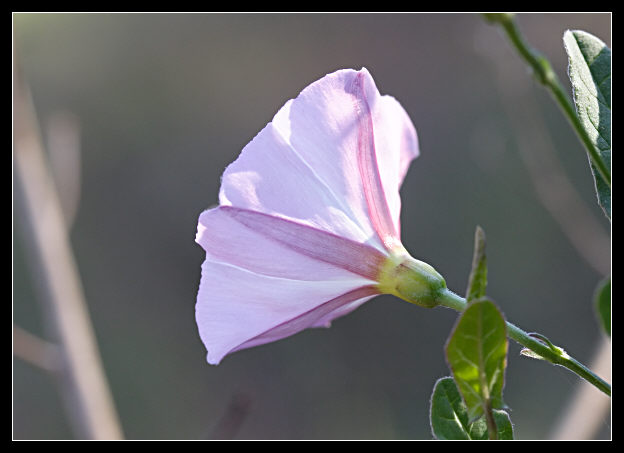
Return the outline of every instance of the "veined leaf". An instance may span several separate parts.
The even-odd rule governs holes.
[[[437,439],[444,440],[466,440],[471,439],[469,432],[470,426],[466,406],[452,378],[447,377],[437,380],[435,385],[431,400],[430,409],[430,421],[433,434]]]
[[[490,409],[500,409],[505,407],[502,397],[508,345],[505,320],[493,302],[487,299],[479,299],[470,303],[461,315],[447,343],[446,350],[447,361],[452,371],[455,381],[467,407],[469,419],[474,420]]]
[[[470,424],[466,406],[462,399],[455,383],[451,377],[446,377],[438,380],[435,385],[431,400],[430,417],[432,432],[436,439],[445,440],[483,440],[488,439],[487,424],[483,416]],[[513,428],[508,414],[504,411],[494,410],[493,414],[497,429],[498,439],[513,440]]]
[[[564,33],[564,43],[569,61],[569,75],[572,85],[577,115],[607,168],[611,169],[611,50],[598,38],[586,32],[579,30],[569,30]],[[608,218],[611,219],[611,191],[609,186],[602,178],[590,160],[591,169],[594,177],[598,201]]]

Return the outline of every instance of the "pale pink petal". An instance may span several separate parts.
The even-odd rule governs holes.
[[[385,260],[385,256],[375,248],[303,224],[257,212],[228,206],[222,206],[202,213],[199,220],[197,241],[205,250],[209,259],[226,262],[253,272],[276,277],[305,280],[332,280],[361,278],[361,285],[375,283],[381,266]]]
[[[376,290],[372,287],[361,288],[361,278],[349,280],[309,281],[284,279],[258,274],[224,263],[206,260],[202,266],[202,274],[196,308],[196,318],[201,338],[208,351],[207,359],[209,363],[218,364],[224,356],[233,351],[286,337],[316,324],[318,320],[345,304],[376,294]]]
[[[362,304],[379,294],[376,288],[372,286],[368,286],[355,289],[335,298],[325,302],[302,314],[292,319],[278,325],[236,347],[232,352],[278,340],[292,335],[310,327],[329,327],[331,322],[337,318],[346,315]]]
[[[396,99],[389,96],[381,96],[374,105],[373,112],[375,128],[375,146],[378,156],[385,156],[381,158],[378,157],[377,162],[383,186],[384,192],[396,231],[400,235],[400,221],[401,201],[399,190],[403,180],[409,168],[411,161],[419,155],[417,134],[413,124],[408,115]]]
[[[417,140],[413,126],[403,110],[394,99],[380,96],[368,71],[343,70],[333,73],[310,85],[294,100],[287,102],[268,125],[245,148],[238,159],[225,170],[219,199],[222,205],[231,205],[292,219],[359,242],[367,243],[381,250],[388,250],[387,238],[398,242],[400,201],[398,197],[398,190],[410,160],[417,155]]]
[[[370,219],[374,228],[385,247],[396,242],[400,242],[390,214],[389,206],[385,195],[377,162],[377,154],[375,144],[375,137],[372,108],[376,102],[376,89],[366,89],[371,87],[363,72],[359,72],[354,78],[350,85],[346,86],[344,90],[353,95],[353,101],[357,118],[357,129],[356,152],[360,177],[362,181],[363,192],[366,202]]]
[[[323,316],[316,321],[313,327],[323,327],[328,328],[333,320],[346,315],[353,311],[361,305],[366,302],[377,294],[375,295],[355,300],[352,302],[344,304]]]
[[[300,158],[294,148],[283,139],[271,122],[244,149],[236,161],[229,165],[223,175],[220,196],[220,205],[230,205],[290,219],[363,243],[372,241],[374,246],[378,246],[374,233],[366,222],[362,222],[355,217],[349,204],[339,194],[335,194],[324,184],[318,181],[318,177],[309,165]],[[335,155],[331,158],[335,162],[340,156],[335,149]]]

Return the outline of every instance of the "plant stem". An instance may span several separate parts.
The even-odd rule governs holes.
[[[602,159],[594,144],[582,125],[573,105],[566,93],[559,79],[548,60],[525,41],[515,21],[513,14],[486,14],[485,18],[490,22],[500,24],[509,39],[522,58],[531,66],[536,80],[550,90],[551,94],[557,102],[579,137],[586,149],[592,162],[607,185],[611,187],[610,171]]]
[[[492,403],[488,400],[484,409],[485,419],[486,417],[486,422],[488,430],[488,436],[490,440],[498,440],[498,431],[497,426],[494,419],[491,404]]]
[[[507,322],[507,334],[509,338],[532,351],[548,362],[565,367],[590,383],[609,396],[611,396],[611,386],[585,366],[575,359],[567,354],[563,349],[545,343],[511,323]],[[438,301],[441,305],[462,312],[467,304],[464,298],[447,289],[440,293]]]

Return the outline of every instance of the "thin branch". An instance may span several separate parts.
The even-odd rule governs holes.
[[[56,111],[46,118],[45,125],[45,133],[51,173],[53,177],[61,205],[66,227],[70,231],[79,205],[81,176],[80,161],[80,130],[78,118],[69,112],[63,111]]]
[[[13,355],[21,360],[47,372],[54,373],[59,372],[61,360],[60,353],[58,346],[42,339],[34,335],[19,327],[14,325],[13,328]]]
[[[572,400],[566,410],[562,412],[562,417],[555,425],[551,438],[557,440],[574,440],[592,439],[600,428],[606,414],[611,406],[611,399],[606,396],[597,394],[592,386],[585,382],[581,382]],[[611,340],[604,337],[597,350],[591,365],[593,370],[610,378],[611,372]]]
[[[585,147],[592,162],[607,185],[611,188],[611,177],[610,170],[603,161],[596,147],[583,126],[577,114],[573,105],[549,61],[526,42],[516,22],[513,14],[485,14],[487,21],[500,25],[506,34],[510,42],[519,54],[532,69],[536,80],[547,88],[561,109]]]
[[[122,434],[103,369],[77,269],[70,245],[67,230],[56,191],[46,164],[33,107],[26,91],[16,75],[14,79],[14,172],[18,182],[16,202],[24,215],[22,224],[26,228],[25,243],[32,261],[33,272],[44,291],[44,315],[46,321],[54,332],[62,352],[61,391],[77,437],[93,439],[120,439]]]

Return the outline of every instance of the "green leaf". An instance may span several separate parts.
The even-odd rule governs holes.
[[[470,424],[466,406],[462,399],[455,383],[451,377],[446,377],[438,380],[435,385],[431,400],[430,417],[432,432],[435,438],[442,440],[484,440],[488,438],[487,426],[484,416]],[[513,428],[508,413],[494,409],[493,414],[497,429],[498,439],[513,440]]]
[[[446,377],[438,380],[435,385],[431,400],[430,409],[430,421],[433,434],[437,439],[448,440],[471,439],[469,432],[470,426],[466,406],[462,400],[461,396],[452,378]]]
[[[521,355],[535,359],[540,360],[546,360],[546,359],[537,353],[527,348],[522,348],[520,352]]]
[[[513,426],[508,413],[503,410],[495,410],[492,411],[497,430],[497,440],[513,440]],[[488,440],[487,424],[485,418],[486,417],[481,417],[470,425],[470,435],[472,440]]]
[[[572,85],[577,115],[607,168],[611,169],[611,50],[598,38],[586,32],[578,30],[569,30],[564,33],[564,43],[569,61],[569,75]],[[599,204],[609,219],[611,218],[611,191],[609,186],[602,178],[590,159],[590,164],[594,179]]]
[[[498,440],[513,440],[513,425],[510,418],[508,412],[501,410],[494,410],[494,419],[497,426],[498,436]]]
[[[506,325],[503,316],[493,302],[487,299],[479,299],[470,303],[461,315],[446,345],[446,356],[459,390],[467,407],[469,419],[473,420],[484,414],[488,409],[499,409],[505,407],[502,397],[508,342],[506,335]]]
[[[485,296],[487,283],[487,263],[485,249],[486,242],[484,230],[478,225],[475,232],[474,248],[472,266],[466,294],[466,299],[468,302]]]
[[[599,320],[603,328],[607,335],[611,336],[611,279],[608,278],[599,283],[594,296],[595,306]]]
[[[482,15],[488,22],[493,24],[498,23],[504,23],[513,20],[513,19],[515,15],[514,13],[483,13]]]

